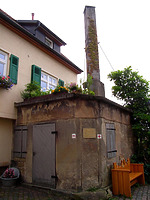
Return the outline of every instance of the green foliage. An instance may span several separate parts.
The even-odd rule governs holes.
[[[144,172],[146,179],[146,181],[149,185],[150,181],[150,162],[146,162],[145,164],[144,162]],[[135,155],[132,155],[131,160],[130,158],[131,163],[141,163],[144,161],[140,162],[139,160],[139,156],[137,154],[133,154]]]
[[[52,89],[52,93],[57,93],[64,92],[68,93],[69,89],[68,88],[63,86],[57,85],[57,86],[53,91]]]
[[[144,165],[144,173],[146,178],[146,182],[149,183],[150,183],[150,164],[146,163]]]
[[[89,74],[88,73],[87,80],[87,81],[83,83],[84,91],[83,89],[83,94],[92,95],[94,96],[95,95],[94,90],[93,92],[90,88],[93,82],[93,80],[91,79],[93,79],[91,75]]]
[[[149,82],[144,79],[143,78],[142,76],[138,75],[138,72],[133,72],[130,66],[121,71],[121,70],[116,71],[112,72],[108,75],[108,79],[109,77],[111,81],[113,80],[115,84],[112,88],[113,95],[119,99],[124,100],[127,106],[136,108],[136,106],[142,105],[144,101],[144,105],[146,103],[148,103],[144,100],[150,96],[148,95],[149,89]],[[140,102],[138,101],[139,99],[140,101]]]
[[[101,188],[98,187],[92,187],[86,190],[89,192],[95,192]]]
[[[28,99],[32,97],[40,96],[50,94],[50,91],[45,92],[41,91],[41,87],[35,82],[31,83],[26,84],[26,86],[25,90],[21,92],[21,97],[24,99]]]
[[[75,93],[91,95],[95,95],[95,93],[91,90],[89,89],[92,83],[92,78],[89,74],[87,79],[86,86],[88,87],[83,90],[82,91],[82,87],[77,85],[76,83],[72,83],[68,86],[64,87],[66,86],[61,86],[58,84],[56,88],[53,90],[49,90],[45,92],[41,91],[41,87],[37,82],[33,82],[26,84],[24,91],[21,92],[21,97],[24,99],[29,99],[29,98],[38,96],[47,95],[53,93],[58,93],[62,92],[71,93]]]
[[[82,93],[82,89],[80,85],[79,87],[76,83],[71,83],[68,87],[70,93],[71,93],[81,94]]]
[[[116,84],[112,87],[112,91],[113,95],[119,99],[124,100],[125,104],[126,107],[132,110],[133,114],[132,115],[132,128],[135,135],[137,139],[137,145],[136,154],[132,159],[134,158],[135,162],[143,162],[145,167],[145,171],[150,170],[149,165],[150,167],[150,113],[150,109],[148,105],[150,98],[149,94],[150,90],[149,86],[149,82],[144,79],[142,79],[144,78],[137,73],[139,72],[133,72],[131,66],[130,66],[121,71],[121,70],[116,71],[112,72],[108,75],[108,78]],[[147,179],[150,174],[146,173],[146,177]]]
[[[90,23],[89,22],[88,34],[90,43],[88,45],[85,49],[86,51],[86,55],[87,53],[89,58],[88,61],[88,66],[90,66],[88,73],[91,74],[92,74],[92,70],[95,69],[97,69],[99,67],[98,52],[97,40],[96,27],[94,21],[95,20],[91,20],[89,21]]]

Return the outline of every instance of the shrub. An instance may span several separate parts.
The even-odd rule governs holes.
[[[41,91],[41,87],[35,82],[31,83],[26,84],[26,89],[25,90],[21,92],[21,96],[23,99],[27,99],[33,97],[40,96],[46,94],[46,93]]]

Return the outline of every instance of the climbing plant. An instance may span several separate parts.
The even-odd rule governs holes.
[[[85,45],[87,45],[85,49],[87,56],[89,57],[87,65],[89,66],[88,70],[89,68],[88,74],[92,75],[93,68],[94,69],[99,69],[98,51],[98,49],[97,42],[98,44],[97,37],[96,26],[94,20],[89,19],[91,20],[89,21],[88,34],[88,38],[89,36],[88,40],[89,42]]]

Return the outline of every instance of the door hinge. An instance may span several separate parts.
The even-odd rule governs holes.
[[[117,150],[113,150],[111,151],[107,151],[107,153],[110,153],[117,152]]]
[[[57,134],[59,132],[55,131],[52,131],[51,134]]]
[[[51,178],[53,178],[57,179],[59,177],[55,176],[51,176]]]

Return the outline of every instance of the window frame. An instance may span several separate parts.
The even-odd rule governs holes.
[[[53,89],[51,90],[55,89],[58,83],[58,78],[42,70],[41,71],[41,90],[44,91],[49,91],[47,90]],[[47,85],[48,86],[44,89],[46,90],[44,90],[42,86],[42,82],[45,82]],[[49,81],[49,78],[53,78],[51,79],[56,81],[56,84],[53,84],[53,83]],[[47,77],[45,80],[42,76],[42,74],[46,76]],[[53,88],[48,87],[51,85]]]
[[[52,40],[51,40],[47,37],[45,37],[45,44],[51,48],[53,49],[53,45],[54,45]]]
[[[4,66],[3,73],[2,75],[0,73],[0,76],[4,76],[6,77],[7,67],[8,57],[9,55],[5,52],[2,50],[0,50],[0,54],[4,55],[6,58],[5,60],[4,60],[0,58],[0,64],[1,62]]]

